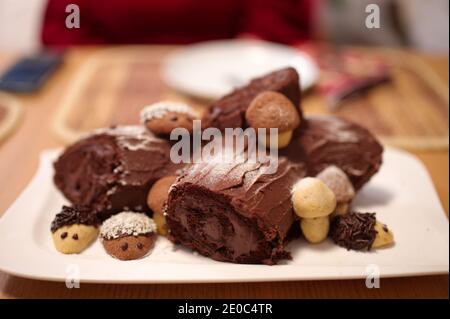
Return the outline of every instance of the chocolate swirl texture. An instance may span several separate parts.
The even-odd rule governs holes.
[[[226,128],[247,127],[245,119],[245,113],[253,98],[260,93],[264,91],[275,91],[284,94],[297,108],[300,114],[300,118],[302,118],[301,108],[299,108],[300,100],[300,95],[299,76],[297,72],[294,68],[291,67],[278,70],[261,77],[253,79],[249,84],[241,87],[213,103],[205,113],[202,119],[202,127],[206,128],[211,127],[215,127],[222,130]]]
[[[305,120],[303,125],[298,135],[293,139],[288,147],[279,153],[288,157],[291,161],[296,162],[306,163],[309,176],[314,176],[330,165],[334,165],[342,169],[348,176],[356,190],[359,190],[379,169],[382,163],[382,158],[383,148],[373,135],[366,129],[356,124],[335,116],[308,116]]]
[[[92,209],[86,206],[76,205],[72,207],[63,205],[61,212],[57,214],[52,222],[51,227],[51,232],[54,232],[58,229],[64,226],[69,226],[75,224],[81,224],[91,226],[96,226],[100,223]]]
[[[224,163],[203,163],[195,164],[181,176],[171,188],[168,199],[166,216],[170,239],[215,260],[242,263],[256,263],[273,264],[282,259],[291,257],[284,247],[295,218],[290,197],[290,189],[297,179],[303,177],[305,173],[303,165],[290,163],[286,158],[279,158],[277,172],[265,175],[264,164],[247,162],[230,164]]]
[[[149,190],[155,181],[164,176],[172,174],[180,167],[170,161],[170,144],[165,140],[155,137],[142,126],[120,126],[107,129],[98,130],[67,148],[54,164],[55,171],[54,180],[55,184],[68,200],[75,204],[90,206],[102,220],[115,213],[125,210],[131,210],[141,212],[149,210],[146,204],[146,197]]]

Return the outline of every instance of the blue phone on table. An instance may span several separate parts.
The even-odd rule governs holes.
[[[21,58],[0,77],[0,90],[16,92],[32,92],[41,87],[57,67],[61,64],[63,57],[63,52],[42,52],[35,55]]]

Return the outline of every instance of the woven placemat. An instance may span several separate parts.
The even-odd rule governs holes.
[[[143,106],[165,99],[186,102],[198,109],[203,110],[202,102],[173,92],[164,84],[160,76],[160,65],[162,58],[167,51],[154,50],[153,48],[132,46],[128,47],[113,48],[105,49],[93,54],[81,67],[75,75],[55,115],[53,123],[55,134],[66,143],[71,143],[84,134],[96,128],[120,124],[135,124],[139,122],[139,113]]]
[[[6,93],[0,92],[0,143],[6,140],[7,137],[10,136],[13,131],[18,125],[22,112],[22,108],[20,102],[14,97]]]
[[[449,137],[448,123],[449,117],[449,108],[448,85],[421,59],[416,55],[404,51],[384,49],[352,49],[356,52],[383,59],[391,73],[391,80],[343,102],[337,110],[331,111],[326,108],[324,98],[317,95],[312,95],[305,97],[303,105],[306,113],[331,113],[345,118],[360,124],[366,127],[381,139],[383,143],[414,150],[443,150],[448,149]]]
[[[146,105],[164,99],[184,101],[200,109],[208,103],[173,92],[162,81],[160,75],[160,64],[167,51],[144,47],[125,47],[106,49],[96,53],[81,67],[71,83],[54,119],[55,133],[66,142],[73,142],[83,134],[95,128],[116,124],[127,124],[138,123],[139,110]],[[392,71],[392,81],[375,87],[363,95],[349,100],[343,106],[333,113],[364,125],[387,144],[413,149],[448,149],[448,88],[430,68],[416,56],[405,53],[385,51],[383,54]],[[304,99],[304,107],[307,113],[330,113],[321,97],[316,94],[309,94]]]

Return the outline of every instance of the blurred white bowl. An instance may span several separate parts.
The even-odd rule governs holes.
[[[234,88],[246,83],[250,79],[283,67],[292,66],[299,72],[302,91],[308,89],[317,81],[319,73],[317,65],[309,56],[296,49],[287,46],[256,40],[225,40],[221,41],[213,41],[196,44],[177,50],[165,59],[162,69],[162,76],[165,82],[173,88],[187,94],[206,99],[216,99],[228,93]]]

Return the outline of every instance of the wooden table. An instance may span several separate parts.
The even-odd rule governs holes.
[[[44,282],[19,278],[0,272],[0,298],[69,298],[73,297],[86,298],[130,297],[139,298],[362,298],[382,298],[431,297],[448,298],[448,275],[386,279],[382,279],[380,289],[367,289],[363,280],[330,281],[221,284],[179,284],[157,285],[116,285],[82,284],[80,289],[67,289],[63,283]],[[35,94],[27,94],[18,96],[24,107],[24,116],[20,125],[12,136],[0,145],[0,180],[2,184],[0,191],[0,215],[5,211],[31,179],[37,167],[39,153],[44,149],[56,147],[61,145],[51,130],[50,125],[52,115],[77,68],[96,48],[72,49],[64,66],[56,73],[42,90]],[[423,151],[415,153],[423,162],[431,175],[445,210],[448,216],[449,169],[448,171],[449,157],[448,151]],[[439,57],[421,56],[439,75],[448,84],[448,57]],[[0,72],[15,59],[14,55],[0,54]],[[155,50],[166,50],[166,47],[155,47]],[[308,103],[306,98],[304,103]]]

